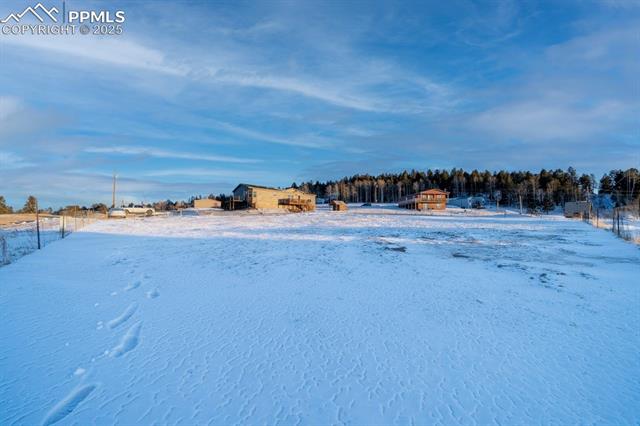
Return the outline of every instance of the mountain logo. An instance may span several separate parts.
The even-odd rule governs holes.
[[[44,23],[43,15],[52,20],[55,23],[57,23],[57,19],[55,15],[59,13],[59,10],[55,7],[48,9],[39,2],[37,5],[33,7],[29,6],[20,13],[10,13],[7,17],[0,21],[3,24],[7,23],[12,20],[18,23],[25,15],[30,14],[32,15],[42,23]]]

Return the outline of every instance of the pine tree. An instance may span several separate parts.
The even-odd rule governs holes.
[[[599,190],[599,194],[611,194],[613,190],[613,183],[611,177],[605,173],[600,180]]]
[[[0,214],[8,214],[13,213],[13,211],[12,207],[7,205],[5,200],[4,196],[0,196]]]
[[[545,213],[548,213],[553,210],[555,206],[551,195],[547,192],[545,192],[542,204],[542,208]]]
[[[22,208],[21,213],[36,213],[37,209],[37,200],[34,196],[30,195],[25,203],[24,207]]]

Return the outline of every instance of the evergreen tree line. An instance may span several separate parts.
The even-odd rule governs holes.
[[[90,207],[74,205],[68,206],[54,211],[51,207],[45,208],[39,207],[36,197],[32,195],[29,195],[23,207],[14,211],[13,207],[7,204],[4,196],[0,195],[0,214],[25,213],[36,213],[37,210],[41,213],[58,214],[64,213],[69,214],[90,210],[105,213],[107,212],[108,208],[104,203],[93,203]]]
[[[594,175],[578,174],[574,168],[570,167],[566,170],[548,170],[542,169],[538,174],[527,171],[503,171],[495,172],[474,170],[470,172],[455,168],[451,170],[404,171],[400,173],[390,173],[374,176],[366,174],[358,174],[335,181],[294,183],[292,186],[314,194],[321,198],[334,199],[350,202],[396,203],[401,197],[427,189],[437,188],[448,191],[451,197],[471,196],[481,194],[493,202],[498,201],[502,205],[518,206],[521,201],[524,207],[549,210],[568,201],[577,201],[586,200],[596,193],[609,196],[616,206],[640,203],[640,172],[635,168],[612,170],[597,180]],[[194,199],[204,198],[199,195],[190,197],[187,201],[164,200],[145,205],[160,211],[175,210],[192,205]],[[71,206],[59,210],[58,213],[68,210],[91,210],[106,213],[108,207],[103,203],[95,203],[89,207]],[[36,213],[37,199],[30,195],[22,208],[15,213]],[[13,208],[6,204],[5,198],[0,194],[0,214],[14,213]],[[218,195],[210,194],[205,198],[217,199],[223,201],[228,197],[223,194]],[[52,212],[51,208],[45,210],[40,207],[40,211]]]
[[[498,201],[502,205],[517,206],[521,201],[527,208],[542,208],[547,210],[570,201],[585,201],[595,193],[608,194],[617,205],[629,204],[640,197],[640,175],[637,169],[613,170],[606,174],[598,181],[594,175],[582,174],[578,175],[574,168],[570,167],[566,170],[541,170],[538,174],[527,171],[500,171],[496,172],[472,170],[471,172],[455,168],[451,170],[404,171],[398,174],[390,173],[373,176],[366,174],[360,174],[334,181],[293,183],[293,186],[314,194],[321,198],[338,199],[347,202],[355,202],[394,203],[404,196],[427,189],[436,188],[448,191],[451,197],[471,196],[481,194],[492,201]]]
[[[24,208],[19,209],[16,213],[36,213],[37,207],[37,201],[34,196],[30,195],[27,199],[23,207]],[[4,196],[0,195],[0,214],[9,214],[14,213],[14,209],[11,206],[7,205],[6,201]]]

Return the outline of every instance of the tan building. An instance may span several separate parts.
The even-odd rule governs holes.
[[[219,200],[211,199],[207,199],[197,199],[193,201],[193,207],[196,208],[221,208],[221,203]]]
[[[409,195],[401,199],[398,204],[401,208],[420,210],[445,210],[448,197],[448,192],[437,189],[430,189],[418,193]]]
[[[347,211],[348,209],[348,207],[346,203],[342,201],[336,200],[332,200],[330,204],[331,204],[333,212],[334,211]]]
[[[282,209],[295,212],[315,210],[316,195],[304,192],[294,188],[281,189],[248,184],[239,184],[233,191],[233,208],[278,209]]]

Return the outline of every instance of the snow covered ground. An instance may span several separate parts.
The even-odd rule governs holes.
[[[0,270],[0,424],[295,424],[553,424],[639,424],[640,414],[640,248],[582,222],[556,217],[481,214],[420,215],[392,209],[365,208],[342,213],[325,211],[293,215],[233,215],[149,218],[95,223]]]
[[[627,213],[622,215],[622,217],[619,223],[621,237],[627,240],[640,244],[640,218]],[[590,222],[592,225],[611,232],[617,231],[614,225],[614,221],[612,217],[612,213],[608,212],[606,216],[601,216],[597,218],[592,218]]]

